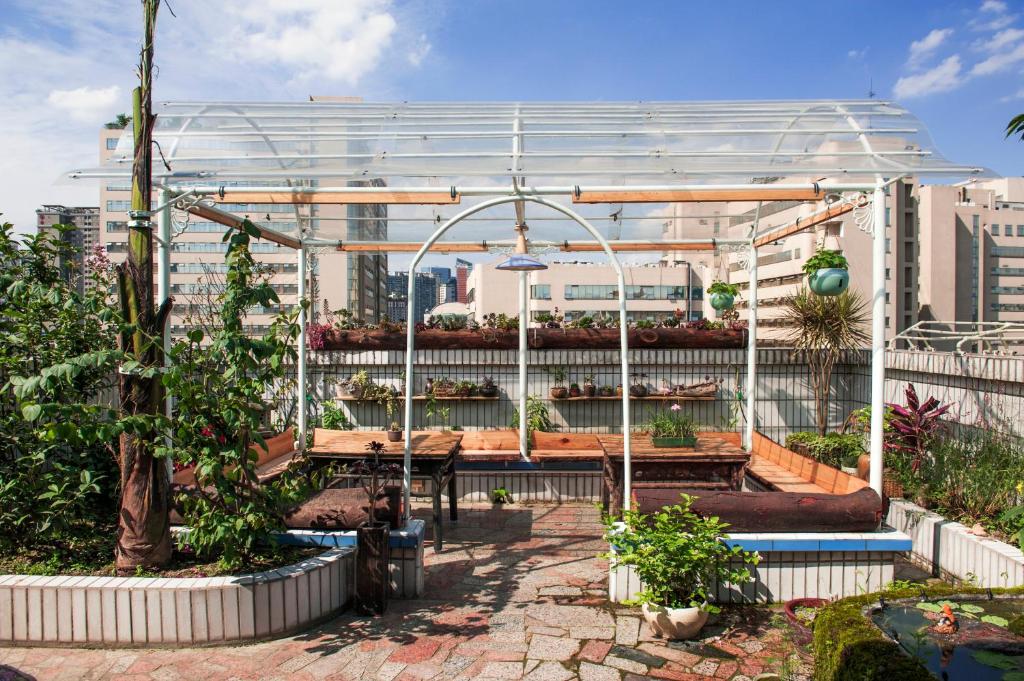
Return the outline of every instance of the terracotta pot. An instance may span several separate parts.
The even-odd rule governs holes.
[[[708,613],[700,608],[696,607],[688,608],[668,608],[660,606],[653,606],[645,603],[642,608],[643,615],[645,620],[655,634],[664,638],[681,640],[690,639],[697,635],[708,620]]]
[[[570,387],[569,392],[569,396],[574,398],[579,397],[583,394],[579,387]]]
[[[863,480],[869,480],[870,464],[870,454],[864,453],[858,457],[856,468],[857,470],[856,476]]]
[[[356,598],[359,610],[365,614],[374,615],[382,615],[386,610],[390,589],[389,566],[389,522],[368,522],[357,529],[356,586]]]
[[[588,398],[596,396],[597,391],[597,387],[591,384],[583,385],[583,395]]]
[[[403,440],[403,430],[388,430],[387,433],[388,440],[391,442],[399,442]]]
[[[562,386],[557,387],[552,387],[550,390],[550,394],[553,399],[563,399],[567,398],[569,393],[568,388]]]
[[[798,618],[796,614],[796,608],[808,608],[819,609],[823,607],[828,603],[825,600],[816,598],[804,598],[787,601],[784,605],[784,614],[794,630],[795,638],[802,643],[809,643],[813,636],[812,627],[807,624]]]
[[[648,391],[646,386],[637,384],[630,387],[629,390],[630,396],[635,397],[644,397],[648,395]]]
[[[623,391],[622,385],[620,384],[616,386],[615,391],[615,396],[620,397],[622,397]]]

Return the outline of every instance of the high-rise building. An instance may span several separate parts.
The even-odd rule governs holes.
[[[470,273],[473,269],[473,264],[467,261],[460,259],[456,259],[456,295],[455,302],[464,303],[468,302],[467,296],[468,292],[467,282]]]
[[[408,291],[409,273],[405,271],[389,273],[387,280],[387,313],[390,320],[395,321],[407,321],[408,307]],[[440,285],[440,277],[432,272],[416,272],[416,281],[414,316],[415,323],[423,322],[427,314],[438,305],[438,289]]]
[[[85,273],[85,262],[99,242],[99,207],[71,207],[53,204],[47,204],[36,210],[37,219],[36,223],[37,231],[41,233],[52,230],[54,226],[60,224],[74,227],[76,229],[62,233],[62,239],[76,250],[72,262],[60,262],[65,277],[77,276]],[[83,290],[84,282],[79,280],[79,291]]]
[[[585,316],[595,317],[609,315],[617,318],[619,307],[616,271],[608,264],[588,262],[566,263],[549,263],[548,269],[528,273],[529,293],[528,308],[531,321],[542,313],[563,315],[567,322]],[[629,320],[656,320],[672,317],[681,317],[696,321],[703,317],[703,286],[697,272],[689,267],[652,264],[624,267]],[[518,273],[499,270],[496,262],[475,266],[468,278],[467,305],[475,321],[482,322],[486,315],[503,313],[510,316],[519,315]]]

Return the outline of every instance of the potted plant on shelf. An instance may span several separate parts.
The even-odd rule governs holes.
[[[459,397],[469,397],[477,387],[473,382],[466,380],[460,380],[453,385],[453,393]]]
[[[432,394],[436,397],[450,397],[454,392],[455,383],[450,379],[442,377],[434,380]]]
[[[550,390],[550,394],[553,399],[565,399],[568,395],[568,390],[564,385],[568,375],[566,368],[561,366],[548,367],[548,373],[552,376],[554,384]]]
[[[372,441],[366,446],[371,456],[351,466],[351,472],[358,476],[366,494],[368,519],[357,530],[356,598],[359,609],[366,614],[381,615],[386,609],[390,587],[389,568],[389,543],[390,529],[388,521],[378,521],[375,510],[378,500],[385,496],[385,489],[401,476],[403,468],[399,464],[383,462],[380,457],[387,448],[382,442]]]
[[[570,384],[569,389],[569,397],[573,398],[577,398],[582,396],[582,391],[579,385],[575,382]]]
[[[808,275],[808,286],[815,294],[823,296],[837,296],[848,288],[849,282],[848,261],[839,250],[820,249],[803,264],[802,270]]]
[[[364,399],[367,393],[374,385],[366,370],[360,370],[353,375],[346,383],[347,390],[352,397],[356,399]]]
[[[735,298],[739,293],[739,287],[735,284],[727,283],[716,279],[706,291],[710,296],[711,307],[720,312],[733,308]]]
[[[744,551],[740,546],[730,546],[721,539],[728,525],[715,518],[702,518],[691,509],[695,497],[683,494],[679,504],[664,507],[657,513],[646,515],[634,510],[624,511],[622,522],[610,517],[605,518],[605,538],[613,547],[607,555],[612,569],[631,567],[640,581],[642,590],[630,604],[641,604],[644,618],[655,634],[672,639],[686,639],[694,637],[705,624],[710,613],[718,612],[719,608],[710,603],[711,591],[718,584],[738,585],[751,581],[751,574],[746,566],[759,562],[758,553]]]
[[[615,395],[615,391],[613,387],[609,385],[602,385],[598,390],[599,396],[604,397],[612,397]]]
[[[482,397],[492,398],[498,396],[498,388],[495,383],[493,377],[488,376],[484,376],[482,382],[478,388],[479,392]]]
[[[695,447],[697,443],[697,424],[687,415],[681,413],[683,408],[677,403],[672,405],[668,411],[654,411],[645,427],[652,439],[652,444],[656,447]]]
[[[645,382],[647,375],[646,373],[636,373],[631,375],[633,382],[629,389],[630,397],[640,398],[648,396],[648,389]]]
[[[583,390],[583,394],[585,397],[592,398],[597,394],[597,388],[594,382],[594,374],[588,374],[584,376]]]
[[[397,421],[392,421],[389,430],[387,431],[388,441],[397,443],[403,440],[403,432],[400,425]]]

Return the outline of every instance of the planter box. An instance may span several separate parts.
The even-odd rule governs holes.
[[[255,641],[287,636],[334,617],[348,606],[352,594],[355,548],[333,548],[315,557],[277,570],[245,575],[191,579],[0,575],[0,644],[63,646],[165,647],[175,648]]]
[[[746,346],[748,332],[744,329],[707,330],[672,328],[632,329],[628,331],[628,344],[630,348],[721,349],[738,349]],[[518,349],[518,331],[478,330],[445,331],[436,329],[428,329],[415,333],[415,349],[420,350],[453,349]],[[530,349],[617,349],[621,346],[619,329],[558,329],[538,328],[528,330],[528,341]],[[332,330],[325,335],[323,346],[311,349],[353,351],[376,350],[404,350],[406,346],[406,333],[377,330]]]
[[[1018,548],[989,537],[981,537],[971,534],[966,526],[956,523],[905,500],[891,500],[887,518],[888,524],[909,535],[913,541],[912,556],[914,561],[932,571],[933,575],[974,584],[981,587],[1015,587],[1024,585],[1024,553]]]

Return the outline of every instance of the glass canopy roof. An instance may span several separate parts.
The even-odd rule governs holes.
[[[635,102],[554,103],[526,102],[460,103],[372,103],[321,101],[283,103],[171,102],[156,105],[154,182],[171,188],[261,186],[317,187],[373,184],[390,188],[511,187],[514,177],[520,186],[622,187],[711,184],[873,180],[874,176],[968,176],[982,169],[951,163],[939,155],[922,123],[902,106],[879,100],[811,101]],[[473,204],[469,195],[459,206],[387,206],[387,228],[382,235],[373,225],[381,218],[356,205],[333,216],[327,211],[288,207],[288,214],[278,215],[254,206],[234,211],[280,221],[279,231],[342,239],[422,240],[429,224],[438,223]],[[579,207],[611,239],[659,238],[672,207],[666,203]],[[502,206],[482,213],[445,236],[453,240],[511,239],[512,206]],[[131,135],[126,129],[111,159],[103,167],[71,171],[68,177],[129,180],[132,160]],[[580,227],[545,209],[531,208],[531,238],[544,239],[586,238]],[[694,210],[685,218],[707,226],[748,212],[754,204],[718,204],[715,210]],[[545,217],[553,230],[545,235]]]

